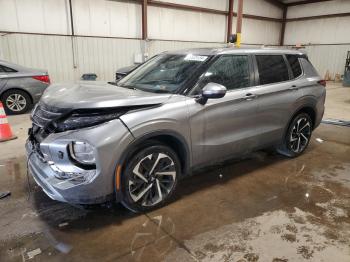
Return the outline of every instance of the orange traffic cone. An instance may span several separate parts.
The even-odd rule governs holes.
[[[3,105],[0,101],[0,142],[11,140],[17,138],[17,137],[13,135],[11,128],[8,122],[8,120],[3,107]]]

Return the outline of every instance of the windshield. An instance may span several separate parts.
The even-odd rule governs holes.
[[[202,56],[189,54],[185,55],[173,54],[163,54],[155,57],[139,67],[117,83],[118,86],[138,89],[151,92],[160,93],[173,93],[180,89],[194,72],[208,59],[208,56]]]

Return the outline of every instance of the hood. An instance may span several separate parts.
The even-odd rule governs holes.
[[[83,108],[98,108],[119,107],[128,106],[151,105],[161,104],[171,97],[171,94],[158,94],[120,87],[103,82],[89,81],[82,81],[75,84],[54,84],[47,88],[42,97],[41,100],[44,104],[55,107],[62,108],[80,109]]]

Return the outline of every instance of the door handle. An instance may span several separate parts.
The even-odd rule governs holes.
[[[257,96],[257,95],[250,93],[248,93],[246,94],[244,99],[248,101],[250,101],[258,97]]]
[[[289,89],[289,90],[296,91],[299,89],[296,85],[292,85]]]

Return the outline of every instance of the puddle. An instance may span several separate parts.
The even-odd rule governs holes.
[[[267,152],[258,152],[241,161],[233,161],[214,167],[198,171],[196,175],[180,181],[174,200],[165,207],[147,214],[134,215],[118,204],[107,206],[95,206],[88,209],[81,209],[49,199],[31,180],[32,194],[28,202],[27,197],[26,158],[18,158],[0,161],[0,191],[10,190],[12,195],[0,201],[0,257],[10,261],[24,261],[28,252],[40,249],[41,253],[34,256],[33,260],[44,261],[52,260],[87,261],[105,260],[114,261],[120,259],[128,261],[159,261],[163,260],[192,261],[198,260],[209,261],[233,261],[241,259],[247,261],[295,261],[306,260],[311,261],[330,260],[345,261],[344,258],[349,258],[350,206],[350,160],[347,156],[350,147],[346,144],[333,142],[338,136],[330,137],[329,132],[327,136],[318,133],[317,137],[325,137],[325,143],[319,143],[314,140],[305,154],[295,159],[287,159],[281,156]]]
[[[293,213],[289,213],[282,211],[269,212],[255,218],[249,219],[241,223],[235,223],[198,235],[184,243],[196,256],[201,261],[299,261],[303,260],[314,261],[348,261],[350,249],[348,245],[341,240],[350,239],[349,225],[345,228],[336,239],[330,240],[327,232],[328,228],[323,225],[318,225],[309,221],[309,217],[313,215],[296,208]],[[172,252],[166,257],[165,261],[175,261],[178,255],[182,253],[181,247]],[[193,261],[191,259],[183,261]]]

